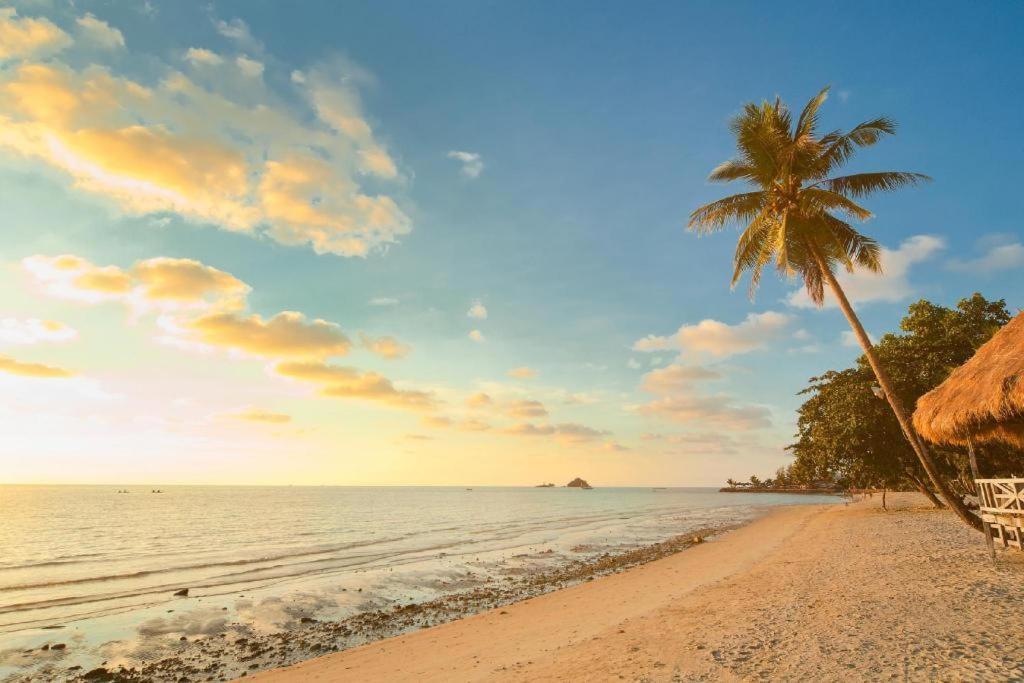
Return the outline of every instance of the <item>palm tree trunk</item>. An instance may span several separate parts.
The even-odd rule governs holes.
[[[925,497],[937,508],[941,509],[945,507],[943,504],[909,466],[905,470],[908,477]]]
[[[880,363],[869,338],[836,278],[816,248],[812,247],[812,251],[824,278],[828,283],[862,348],[871,368],[905,435],[938,493],[946,503],[965,523],[979,532],[983,531],[981,520],[968,510],[961,499],[953,494],[942,479],[924,443],[915,432],[904,407],[895,392],[889,377]]]

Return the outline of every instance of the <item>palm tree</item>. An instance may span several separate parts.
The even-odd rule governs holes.
[[[858,318],[833,272],[839,264],[851,273],[855,265],[878,274],[882,271],[877,241],[858,232],[847,220],[865,221],[873,214],[854,201],[879,191],[891,191],[931,180],[923,174],[889,171],[832,176],[859,148],[872,146],[885,136],[895,134],[896,124],[885,116],[861,123],[848,132],[834,131],[821,135],[817,134],[818,112],[829,92],[827,86],[807,103],[794,125],[789,109],[777,97],[774,102],[750,103],[729,124],[737,143],[738,156],[717,166],[708,179],[721,182],[741,180],[753,186],[752,191],[729,196],[696,209],[691,215],[688,228],[701,234],[715,232],[734,222],[746,226],[738,240],[734,260],[733,286],[749,270],[751,297],[758,286],[764,267],[772,263],[784,277],[800,276],[811,300],[819,307],[823,305],[825,284],[830,288],[862,348],[884,394],[929,478],[945,501],[966,523],[980,531],[981,523],[943,482],[928,450],[911,425],[909,417]]]

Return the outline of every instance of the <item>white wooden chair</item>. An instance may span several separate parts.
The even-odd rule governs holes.
[[[1024,550],[1024,478],[1012,478],[1010,479],[976,479],[978,489],[981,517],[994,542],[1000,542],[1004,548],[1013,547],[1019,550]]]

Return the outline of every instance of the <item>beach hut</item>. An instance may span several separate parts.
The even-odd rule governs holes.
[[[978,489],[980,510],[988,538],[1024,551],[1024,478],[996,479],[979,478],[974,445],[987,442],[1002,442],[1024,448],[1024,313],[1020,313],[976,351],[973,357],[951,373],[943,383],[920,398],[912,420],[919,435],[935,443],[966,446],[969,452],[973,473]]]

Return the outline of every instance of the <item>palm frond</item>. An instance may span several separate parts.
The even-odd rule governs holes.
[[[892,191],[905,187],[917,185],[932,180],[929,176],[917,173],[891,171],[887,172],[861,173],[826,179],[815,183],[815,186],[849,197],[863,197],[881,191]]]
[[[740,159],[753,170],[754,181],[764,187],[770,185],[781,172],[783,167],[782,153],[789,141],[788,130],[784,115],[772,104],[766,102],[759,106],[752,103],[745,105],[743,112],[730,122],[730,128],[735,136]]]
[[[763,211],[748,226],[739,236],[734,257],[734,270],[731,282],[731,287],[735,287],[744,272],[756,265],[758,256],[765,246],[772,243],[771,233],[772,221]]]
[[[777,269],[788,276],[794,271],[790,260],[789,253],[790,251],[789,218],[788,212],[783,212],[781,217],[780,224],[775,231],[773,248],[775,255]]]
[[[805,188],[800,194],[804,212],[810,215],[817,212],[841,211],[862,221],[870,219],[873,215],[870,211],[854,202],[841,194],[828,190],[815,187]]]
[[[877,143],[883,136],[895,134],[896,126],[894,121],[886,117],[878,118],[860,123],[848,132],[834,131],[822,137],[820,141],[824,150],[819,160],[818,177],[823,177],[836,168],[846,163],[858,148],[871,146]]]
[[[835,251],[841,254],[841,260],[850,272],[854,264],[874,273],[882,273],[882,267],[880,256],[881,249],[876,240],[860,233],[847,223],[830,215],[826,215],[822,218],[823,226],[828,232],[822,241],[835,246]]]
[[[819,267],[812,267],[804,270],[802,274],[805,288],[811,301],[819,308],[824,305],[824,277]]]
[[[726,182],[743,179],[756,182],[758,176],[757,169],[745,161],[740,159],[732,159],[724,162],[714,169],[709,175],[708,180],[715,182]]]
[[[730,222],[744,223],[750,221],[758,214],[764,201],[765,195],[760,191],[732,195],[700,207],[691,213],[688,228],[701,234],[706,234],[720,229]]]
[[[827,98],[828,94],[830,90],[830,86],[825,86],[818,94],[809,101],[799,116],[794,134],[794,141],[803,137],[812,137],[817,127],[817,115],[820,108]]]
[[[761,278],[764,267],[772,261],[774,253],[774,248],[775,240],[770,238],[764,241],[757,252],[752,265],[749,269],[751,273],[751,277],[748,286],[748,297],[753,300]],[[778,224],[774,224],[768,237],[773,237],[775,231],[779,228]]]

